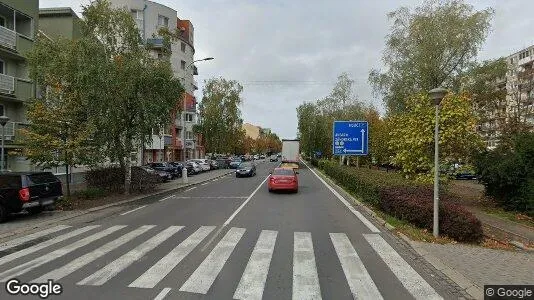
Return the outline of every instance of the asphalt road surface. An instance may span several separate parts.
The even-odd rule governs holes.
[[[266,178],[275,164],[266,162],[257,166],[257,176],[250,178],[236,178],[230,175],[179,193],[148,202],[136,203],[111,216],[84,223],[65,223],[0,245],[0,280],[3,285],[12,278],[28,283],[46,282],[49,278],[62,285],[62,293],[48,299],[317,299],[450,299],[457,298],[451,285],[383,228],[371,222],[355,209],[349,209],[337,193],[329,187],[310,169],[303,167],[299,175],[299,193],[268,193]],[[19,298],[7,294],[6,288],[1,288],[0,299]]]

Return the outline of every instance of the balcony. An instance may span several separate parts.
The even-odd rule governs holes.
[[[170,44],[168,44],[166,45],[163,38],[150,38],[146,40],[147,47],[150,49],[163,51],[164,50],[171,51]]]
[[[14,142],[16,137],[19,135],[19,130],[23,128],[27,128],[28,126],[29,125],[23,123],[10,121],[5,126],[5,142],[10,142],[8,141]],[[0,140],[2,139],[1,128],[0,129]]]
[[[194,90],[198,90],[198,82],[194,79],[193,78],[192,85]]]
[[[16,49],[17,43],[17,33],[14,31],[2,26],[0,26],[0,44],[5,47],[13,49]]]
[[[152,135],[152,143],[149,143],[144,147],[148,150],[161,150],[168,146],[172,145],[172,136],[167,134],[160,137],[159,135]]]
[[[34,86],[32,81],[14,77],[4,74],[0,74],[0,94],[7,95],[6,99],[14,100],[25,101],[33,97],[34,93]]]
[[[176,137],[173,141],[172,146],[176,149],[183,149],[183,143],[181,139],[177,138]]]

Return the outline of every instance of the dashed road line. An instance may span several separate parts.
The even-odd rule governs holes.
[[[119,215],[123,216],[125,215],[133,212],[143,208],[147,206],[148,205],[144,205],[139,207],[138,207],[129,211],[122,213]]]

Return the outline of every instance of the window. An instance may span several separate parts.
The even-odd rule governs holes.
[[[181,42],[181,51],[185,53],[186,51],[186,44],[183,42]]]
[[[185,114],[185,121],[188,122],[193,122],[193,114]]]
[[[163,58],[163,54],[162,53],[158,53],[157,55],[158,59],[162,59]]]
[[[5,114],[5,110],[4,105],[0,105],[0,116],[6,115]]]
[[[184,137],[188,140],[190,140],[194,139],[194,133],[191,131],[186,131],[186,137]]]
[[[181,63],[181,69],[184,70],[185,70],[186,66],[186,62],[182,60]]]
[[[5,69],[5,62],[2,60],[0,60],[0,74],[6,74]]]
[[[132,10],[132,15],[135,20],[143,20],[143,11],[141,10]]]
[[[158,18],[158,26],[168,27],[169,18],[165,17],[166,16],[159,15]]]
[[[6,20],[4,16],[0,16],[0,26],[5,27],[6,27]]]

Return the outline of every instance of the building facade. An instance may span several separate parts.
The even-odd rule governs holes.
[[[27,125],[25,103],[36,95],[36,85],[30,80],[26,54],[33,47],[38,25],[39,0],[0,0],[0,115],[5,115],[10,119],[4,127],[5,143],[4,166],[6,170],[21,171],[32,169],[31,163],[22,155],[22,146],[20,142],[19,129]]]
[[[56,7],[52,8],[43,8],[39,9],[39,32],[45,34],[47,38],[55,39],[60,37],[75,40],[81,36],[81,32],[80,19],[74,11],[69,7]]]
[[[194,93],[199,87],[193,76],[199,73],[193,63],[195,50],[194,45],[194,28],[190,20],[182,20],[177,17],[177,11],[169,7],[152,1],[142,0],[111,0],[112,6],[124,8],[130,11],[139,29],[142,38],[150,48],[151,53],[154,57],[166,59],[164,50],[170,50],[170,61],[175,77],[179,78],[185,90],[184,95],[177,95],[177,103],[176,110],[183,113],[168,112],[173,122],[167,127],[153,130],[152,143],[147,144],[141,152],[138,159],[139,164],[162,161],[180,161],[186,159],[204,157],[204,152],[201,137],[194,133],[194,125],[198,124],[197,101]],[[172,41],[170,49],[166,49],[162,38],[157,34],[162,27],[177,33],[177,39]]]

